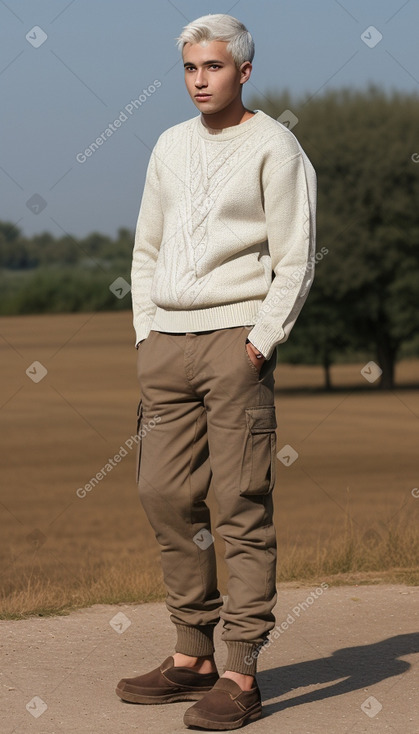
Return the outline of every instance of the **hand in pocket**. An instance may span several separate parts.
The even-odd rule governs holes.
[[[260,371],[264,362],[266,361],[266,359],[262,354],[262,357],[258,359],[256,356],[255,351],[253,351],[257,348],[253,346],[250,342],[245,344],[246,348],[249,358],[258,370]]]

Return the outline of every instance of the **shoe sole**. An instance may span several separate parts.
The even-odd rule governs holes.
[[[209,687],[200,691],[181,692],[161,695],[159,696],[149,696],[125,691],[117,687],[115,690],[117,695],[123,700],[131,703],[148,704],[158,704],[182,701],[198,701],[202,699],[205,694],[209,692],[212,689]]]
[[[207,720],[198,715],[194,716],[194,714],[186,712],[184,716],[184,724],[187,726],[199,727],[214,730],[231,730],[239,728],[248,722],[257,720],[262,717],[262,707],[261,707],[250,713],[245,715],[239,720],[231,722],[220,722]]]

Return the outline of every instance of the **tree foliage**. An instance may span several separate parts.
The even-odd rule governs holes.
[[[393,92],[390,96],[371,84],[366,92],[346,89],[330,92],[320,98],[292,103],[288,94],[270,101],[252,100],[252,108],[261,107],[275,119],[289,108],[299,120],[292,129],[315,167],[318,179],[317,234],[318,249],[324,245],[329,253],[317,266],[312,290],[290,337],[290,345],[284,345],[284,357],[302,348],[306,355],[317,356],[317,362],[329,366],[343,349],[364,350],[383,370],[381,386],[390,387],[394,384],[394,366],[402,346],[414,338],[419,328],[419,165],[414,159],[419,152],[417,133],[419,126],[419,96]]]

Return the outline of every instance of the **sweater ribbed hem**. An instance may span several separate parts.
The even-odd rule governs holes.
[[[187,655],[196,657],[210,655],[215,651],[213,640],[214,629],[215,625],[207,625],[193,626],[176,624],[177,636],[175,651]]]
[[[263,299],[257,299],[239,302],[199,309],[187,310],[166,310],[157,306],[151,328],[151,330],[181,333],[212,330],[245,325],[250,327],[255,324]]]
[[[247,675],[251,675],[255,676],[257,669],[257,659],[262,643],[239,641],[226,641],[227,649],[227,659],[224,668],[224,672],[228,670]]]

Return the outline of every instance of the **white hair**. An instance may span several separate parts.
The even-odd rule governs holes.
[[[185,43],[199,43],[202,41],[228,41],[227,50],[231,55],[238,69],[246,61],[252,61],[254,56],[254,42],[252,36],[247,30],[243,23],[232,16],[223,14],[209,14],[193,20],[185,26],[177,40],[177,45],[182,53]]]

